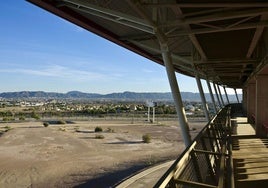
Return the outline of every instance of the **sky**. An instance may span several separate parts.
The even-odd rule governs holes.
[[[27,91],[41,91],[65,93],[74,90],[83,92],[107,94],[108,93],[129,91],[138,92],[171,92],[166,72],[164,67],[119,46],[81,28],[54,15],[23,0],[10,0],[1,2],[0,13],[0,78],[1,82],[0,92]],[[176,74],[180,91],[199,92],[194,78],[186,76],[180,74]],[[208,92],[207,85],[203,79],[202,84],[205,92]],[[230,94],[234,93],[232,89],[226,91]]]

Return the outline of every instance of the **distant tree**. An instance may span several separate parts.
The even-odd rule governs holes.
[[[33,118],[37,120],[41,119],[40,118],[40,116],[34,111],[32,111],[31,116]]]
[[[24,116],[20,116],[19,119],[20,121],[24,121],[25,119],[25,117]]]
[[[161,107],[157,107],[156,110],[156,112],[154,113],[159,114],[164,114],[164,109]]]

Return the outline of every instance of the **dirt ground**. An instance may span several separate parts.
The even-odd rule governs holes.
[[[131,174],[144,168],[164,161],[174,159],[181,153],[184,148],[177,121],[163,121],[152,124],[145,122],[135,122],[133,123],[129,120],[92,120],[90,121],[77,121],[63,125],[51,124],[47,127],[43,126],[42,122],[6,123],[0,123],[0,129],[8,126],[12,128],[0,136],[0,187],[10,188],[17,187],[23,188],[32,187],[109,187],[117,183]],[[192,135],[196,135],[202,128],[206,122],[195,121],[189,123]],[[151,135],[151,143],[142,143],[142,135],[148,133]],[[99,133],[93,132],[96,126],[102,127],[103,132]],[[104,139],[95,139],[96,135],[103,135]]]

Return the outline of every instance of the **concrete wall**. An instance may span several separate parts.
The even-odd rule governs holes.
[[[245,108],[248,119],[248,122],[254,124],[255,126],[256,134],[259,136],[264,136],[267,134],[264,132],[263,125],[264,123],[268,123],[268,65],[258,73],[255,77],[250,80],[247,85],[243,90],[243,107]]]
[[[243,98],[242,99],[243,111],[246,115],[247,113],[247,87],[244,87],[243,90],[243,97],[242,95]]]
[[[256,129],[256,134],[260,136],[265,136],[266,134],[264,131],[263,127],[263,123],[268,123],[268,67],[265,68],[267,69],[265,69],[259,73],[256,77],[256,119],[255,123]]]
[[[256,113],[255,109],[256,110],[256,81],[254,78],[248,83],[247,88],[247,112],[248,122],[254,124],[254,120],[253,115],[254,117]]]

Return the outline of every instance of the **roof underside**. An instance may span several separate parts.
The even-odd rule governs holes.
[[[231,88],[242,88],[250,78],[260,70],[266,63],[267,50],[268,40],[267,36],[268,16],[268,4],[266,1],[244,0],[225,0],[221,1],[213,0],[143,0],[27,0],[96,34],[154,61],[155,62],[164,65],[159,44],[159,32],[168,45],[174,67],[177,72],[190,76],[194,76],[197,72],[200,77]]]

